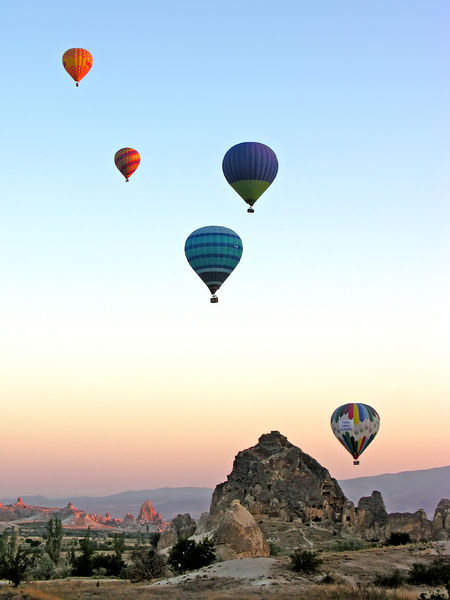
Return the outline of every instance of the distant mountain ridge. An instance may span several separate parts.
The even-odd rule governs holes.
[[[355,478],[339,481],[340,486],[348,498],[355,503],[363,496],[369,496],[375,490],[381,492],[388,512],[416,512],[420,507],[424,509],[428,516],[432,518],[438,502],[443,498],[450,499],[450,466],[422,470],[383,474],[375,476]]]
[[[22,496],[23,501],[32,505],[42,506],[65,507],[71,502],[90,513],[104,514],[109,513],[112,518],[122,518],[128,513],[137,515],[143,503],[149,498],[156,510],[160,512],[164,519],[170,520],[178,514],[189,513],[194,519],[198,519],[202,512],[209,512],[213,489],[205,487],[166,487],[141,490],[130,490],[102,497],[84,496],[50,499],[42,495]],[[340,480],[339,484],[347,497],[355,503],[363,496],[370,496],[374,489],[382,493],[388,512],[414,512],[420,508],[424,509],[428,516],[432,518],[440,498],[450,498],[450,466],[435,468]],[[4,504],[13,504],[17,498],[0,498]]]

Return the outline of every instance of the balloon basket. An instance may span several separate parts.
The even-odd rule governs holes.
[[[251,207],[247,209],[248,214],[249,213],[253,213],[255,212],[253,208],[252,209]]]
[[[356,466],[360,464],[359,460],[354,460],[353,463],[354,466]]]
[[[213,295],[210,300],[211,303],[218,303],[218,299],[219,300],[217,296]]]

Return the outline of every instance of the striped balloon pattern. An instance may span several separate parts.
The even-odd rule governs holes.
[[[114,161],[116,166],[125,178],[128,183],[129,177],[135,172],[138,167],[140,163],[140,155],[138,151],[132,148],[122,148],[115,153]]]
[[[220,226],[208,226],[197,229],[190,234],[185,243],[185,254],[189,264],[206,285],[210,291],[214,295],[238,264],[241,258],[243,250],[242,241],[238,234],[228,228]]]
[[[334,435],[352,456],[355,460],[360,456],[374,439],[380,427],[380,418],[376,410],[368,405],[360,403],[350,403],[338,407],[333,413],[331,417],[331,425]]]
[[[273,150],[264,144],[256,142],[244,142],[234,146],[227,151],[224,157],[222,165],[223,172],[226,179],[233,188],[244,200],[248,204],[252,206],[274,180],[278,171],[278,160]]]
[[[89,51],[81,48],[73,48],[66,51],[63,55],[62,60],[64,68],[75,81],[77,86],[79,82],[89,71],[91,69],[93,62],[93,58]]]

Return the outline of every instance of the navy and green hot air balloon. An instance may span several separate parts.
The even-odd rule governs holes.
[[[207,286],[212,294],[211,303],[217,303],[218,299],[215,294],[222,284],[229,276],[240,261],[243,250],[242,240],[233,230],[220,226],[208,226],[197,229],[190,234],[185,243],[185,254],[189,264]]]
[[[224,157],[222,165],[223,172],[226,179],[233,188],[244,200],[250,207],[246,212],[253,213],[254,211],[253,206],[256,201],[266,190],[274,180],[278,171],[278,160],[273,150],[264,144],[256,142],[244,142],[234,146],[227,151]]]

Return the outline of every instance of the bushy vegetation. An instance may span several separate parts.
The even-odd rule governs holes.
[[[73,547],[69,553],[72,570],[72,574],[76,576],[87,577],[94,575],[120,576],[126,565],[122,558],[125,545],[124,537],[118,533],[113,537],[114,554],[103,554],[95,552],[95,546],[92,539],[90,528],[88,528],[84,537],[79,542],[81,553],[77,556]]]
[[[405,582],[405,578],[397,568],[392,573],[388,574],[379,573],[375,575],[374,582],[375,586],[392,588],[396,588],[400,586]]]
[[[420,585],[422,584],[431,586],[442,585],[447,585],[450,581],[450,561],[440,557],[436,557],[431,564],[415,563],[413,564],[408,576],[408,582],[415,585]]]
[[[313,573],[317,572],[318,568],[322,563],[322,559],[318,556],[316,552],[311,551],[303,549],[297,549],[292,553],[290,557],[291,563],[291,567],[295,572],[308,573]]]
[[[448,600],[449,597],[450,599],[450,595],[445,595],[439,592],[432,592],[428,595],[425,593],[421,593],[418,599],[419,600]]]
[[[132,564],[125,570],[124,576],[134,582],[150,581],[157,578],[164,577],[167,573],[167,567],[165,559],[153,548],[140,547],[135,549],[131,554]]]
[[[269,542],[269,550],[270,556],[278,556],[281,554],[281,550],[280,546],[279,546],[273,542]]]
[[[182,538],[169,550],[168,565],[177,573],[181,573],[188,571],[195,570],[210,564],[215,560],[215,548],[214,543],[211,539],[207,538],[198,543],[191,539],[186,538]]]
[[[388,546],[396,546],[408,544],[412,541],[409,533],[399,532],[392,532],[389,536],[385,541],[384,544]]]

